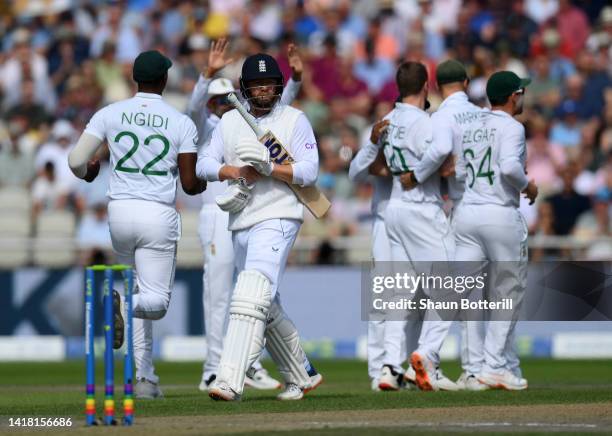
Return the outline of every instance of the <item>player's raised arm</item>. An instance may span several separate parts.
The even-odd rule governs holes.
[[[289,105],[295,100],[301,88],[303,67],[303,63],[297,48],[294,44],[290,44],[288,48],[288,59],[292,72],[291,76],[283,90],[281,97],[281,103]]]

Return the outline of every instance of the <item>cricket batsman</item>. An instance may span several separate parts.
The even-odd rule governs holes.
[[[243,64],[240,81],[241,93],[248,103],[250,112],[260,126],[273,132],[283,146],[294,158],[294,163],[282,165],[271,161],[269,149],[258,141],[254,132],[237,110],[226,112],[213,131],[210,143],[204,150],[198,162],[198,174],[210,181],[229,181],[230,189],[218,206],[229,211],[229,228],[232,232],[235,262],[238,275],[231,299],[228,325],[216,378],[209,390],[209,396],[217,400],[234,401],[240,399],[243,392],[245,374],[259,356],[265,344],[285,381],[285,390],[277,396],[281,400],[298,400],[322,382],[322,376],[312,367],[301,347],[297,330],[282,308],[278,290],[289,253],[303,220],[303,206],[286,183],[290,183],[306,186],[315,184],[318,173],[318,152],[313,130],[302,111],[280,103],[283,80],[278,64],[270,55],[256,54],[247,58]]]
[[[216,197],[222,195],[228,187],[228,182],[211,182],[202,194],[203,205],[200,213],[199,232],[204,254],[203,287],[203,301],[205,328],[207,343],[207,353],[203,367],[203,374],[198,388],[205,392],[216,378],[226,328],[231,295],[233,288],[235,275],[234,256],[231,233],[228,229],[229,213],[221,209],[216,202]],[[210,141],[212,132],[224,114],[233,107],[227,100],[228,94],[236,92],[230,80],[225,78],[212,78],[222,69],[234,60],[226,58],[227,40],[221,39],[211,44],[207,67],[196,83],[188,105],[188,113],[198,128],[198,149],[202,150]],[[302,64],[295,45],[290,45],[288,54],[292,75],[283,91],[280,104],[290,104],[298,93],[301,83]],[[276,389],[281,387],[280,382],[271,377],[257,359],[247,373],[244,385],[259,389]]]
[[[108,144],[112,171],[108,193],[110,201],[108,205],[109,225],[113,248],[119,263],[135,266],[136,276],[134,302],[134,353],[136,369],[135,397],[140,398],[156,398],[162,396],[152,358],[152,321],[161,319],[167,312],[174,280],[176,248],[181,232],[180,217],[175,208],[176,184],[179,174],[183,190],[191,196],[205,191],[206,182],[197,178],[195,170],[197,159],[197,130],[191,119],[163,101],[162,96],[167,80],[167,70],[173,65],[170,60],[157,51],[148,51],[140,54],[134,61],[133,78],[139,87],[135,97],[108,105],[94,114],[69,156],[69,165],[76,176],[91,183],[99,172],[99,161],[93,158],[96,151],[105,140]],[[117,338],[114,348],[119,348],[123,339],[123,321],[119,307],[119,294],[114,290],[116,304],[115,327]]]

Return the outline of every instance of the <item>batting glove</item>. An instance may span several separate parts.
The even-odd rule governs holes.
[[[236,146],[236,152],[239,158],[244,162],[252,166],[261,174],[269,177],[273,169],[273,163],[271,162],[268,149],[264,145],[252,138],[242,138]]]
[[[224,211],[231,213],[236,213],[241,211],[249,202],[251,195],[249,188],[246,185],[246,183],[231,183],[223,194],[216,196],[215,200],[218,206]]]

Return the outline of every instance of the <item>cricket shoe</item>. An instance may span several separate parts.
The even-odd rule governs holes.
[[[416,383],[420,390],[427,391],[436,391],[440,390],[447,391],[454,391],[458,390],[457,385],[445,376],[439,368],[434,367],[432,362],[421,354],[415,351],[411,356],[411,365],[414,369],[416,374]]]
[[[282,401],[286,401],[299,400],[303,398],[305,394],[317,388],[323,381],[323,376],[318,373],[310,376],[311,381],[309,385],[301,389],[297,384],[293,383],[287,383],[284,391],[277,395],[277,399]]]
[[[125,325],[124,318],[123,314],[125,309],[124,308],[124,302],[119,293],[115,290],[113,290],[113,322],[114,326],[113,349],[120,349],[124,342],[125,331],[124,333]]]
[[[135,398],[140,399],[150,399],[163,398],[163,394],[157,383],[152,382],[145,378],[141,378],[136,381],[134,388],[134,394]]]
[[[246,372],[245,383],[246,386],[261,390],[272,390],[281,388],[283,386],[280,382],[269,375],[266,369],[262,368],[256,370],[252,367]]]
[[[241,396],[234,391],[229,387],[228,383],[221,381],[216,381],[208,388],[208,393],[209,397],[216,401],[220,400],[225,401],[240,401]]]
[[[199,390],[203,392],[207,392],[216,378],[216,374],[212,374],[207,380],[203,377],[199,385]]]
[[[459,390],[470,391],[479,391],[488,390],[489,386],[480,382],[476,376],[472,374],[468,374],[467,372],[463,372],[460,376],[456,383]]]
[[[502,373],[498,374],[483,372],[478,376],[478,380],[482,383],[494,389],[517,390],[522,390],[527,389],[528,383],[526,379],[516,376],[509,371],[504,369]]]
[[[381,391],[381,389],[379,387],[379,379],[375,379],[377,378],[371,380],[371,390],[375,392]]]
[[[381,372],[381,375],[379,379],[379,388],[384,391],[395,391],[399,390],[403,387],[404,379],[404,375],[394,370],[391,365],[383,365]]]
[[[416,380],[416,374],[413,367],[409,364],[407,369],[405,373],[404,374],[404,388],[408,390],[417,389]]]

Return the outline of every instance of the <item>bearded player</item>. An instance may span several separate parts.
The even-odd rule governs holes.
[[[397,102],[392,112],[385,117],[390,124],[383,138],[384,154],[393,178],[391,197],[385,213],[385,222],[391,246],[392,261],[410,264],[415,273],[431,274],[432,262],[450,262],[454,255],[454,237],[448,221],[443,209],[440,188],[440,175],[434,174],[413,190],[405,190],[402,184],[402,178],[420,162],[433,141],[433,131],[430,118],[425,110],[427,102],[428,76],[425,66],[417,62],[405,62],[398,68],[396,79],[401,101]],[[381,376],[381,383],[387,379],[391,379],[402,372],[402,354],[396,353],[386,363]],[[457,390],[457,386],[444,375],[437,367],[431,376],[440,390]],[[421,322],[417,319],[408,319],[408,334],[421,332]],[[417,384],[419,379],[419,370],[412,365],[417,373]]]
[[[76,176],[91,183],[99,172],[99,162],[91,159],[103,141],[107,141],[110,152],[110,163],[112,170],[108,195],[110,200],[108,205],[109,225],[113,248],[119,263],[135,266],[136,276],[133,304],[134,316],[134,352],[137,380],[134,392],[137,398],[156,398],[162,396],[153,364],[153,350],[152,321],[161,319],[168,310],[174,278],[177,243],[180,237],[180,217],[175,208],[177,168],[184,192],[193,196],[204,191],[207,183],[196,178],[197,144],[197,130],[191,119],[164,102],[161,97],[167,81],[167,71],[173,63],[157,51],[148,51],[140,54],[133,64],[133,78],[138,85],[138,93],[132,98],[106,106],[94,114],[69,157],[69,165]],[[115,320],[116,334],[123,335],[122,322]],[[116,318],[120,318],[120,311],[116,311]]]
[[[215,199],[228,188],[228,182],[212,182],[202,194],[203,206],[200,213],[199,233],[204,254],[203,291],[203,302],[207,352],[203,368],[203,372],[199,388],[205,392],[215,379],[221,354],[223,337],[225,333],[230,300],[235,278],[234,255],[231,233],[228,229],[229,214],[218,206]],[[208,144],[213,130],[223,115],[232,108],[227,99],[228,94],[236,92],[230,80],[225,78],[212,78],[233,60],[226,57],[227,40],[221,39],[211,44],[207,67],[195,86],[188,105],[188,113],[198,128],[199,150]],[[288,54],[292,75],[283,91],[281,103],[290,104],[298,93],[301,83],[302,63],[295,46],[290,44]],[[244,385],[260,389],[277,389],[282,385],[269,375],[257,359],[247,373]]]
[[[241,91],[260,127],[271,130],[293,157],[295,163],[283,165],[272,162],[267,148],[258,141],[254,132],[236,109],[225,113],[214,130],[209,144],[198,161],[198,173],[210,181],[230,181],[230,190],[218,204],[229,211],[229,227],[231,231],[238,277],[232,294],[229,311],[230,315],[216,380],[209,389],[209,396],[215,400],[238,401],[243,393],[245,373],[260,355],[265,345],[285,381],[285,389],[277,398],[284,400],[298,400],[322,382],[322,376],[312,367],[301,347],[297,330],[282,308],[278,290],[289,253],[303,220],[303,207],[286,183],[292,183],[307,186],[315,184],[318,173],[318,149],[311,126],[302,112],[279,102],[283,83],[282,75],[275,59],[265,53],[247,57],[243,65],[240,81]]]

